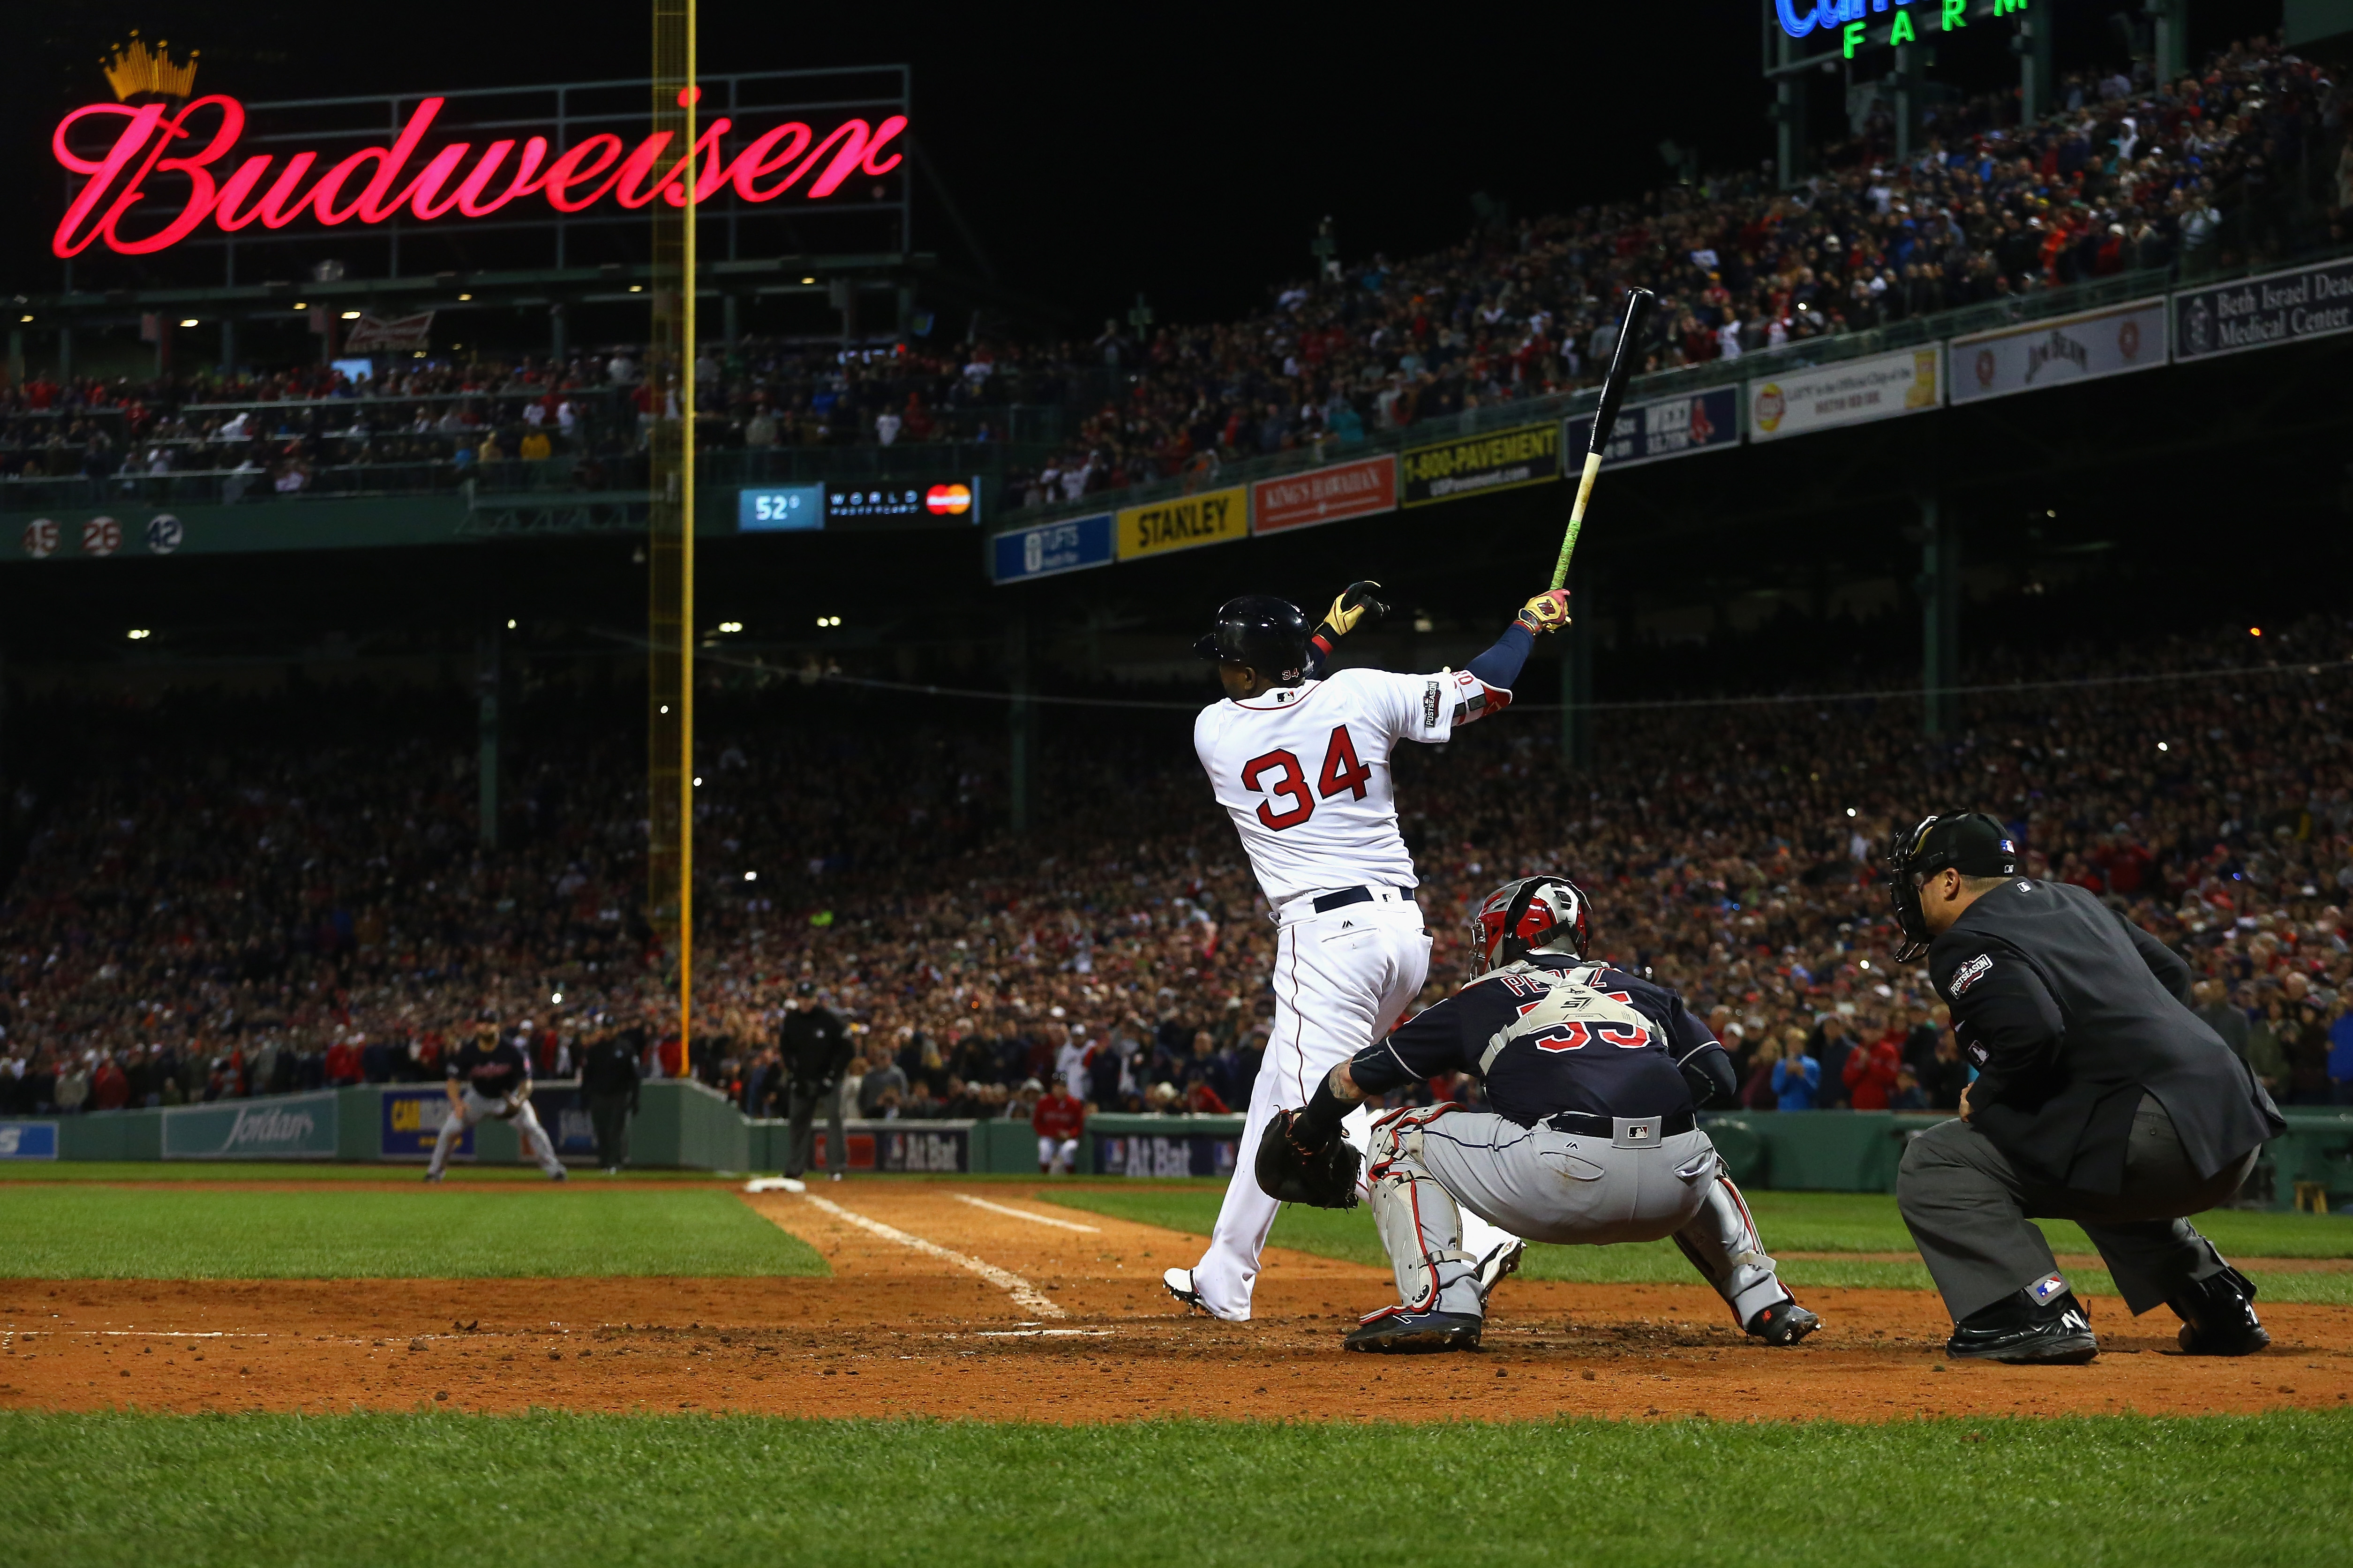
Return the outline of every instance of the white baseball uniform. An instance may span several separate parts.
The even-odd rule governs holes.
[[[1253,1163],[1264,1127],[1278,1110],[1303,1106],[1322,1076],[1387,1033],[1426,981],[1431,943],[1413,892],[1418,879],[1397,822],[1390,758],[1399,741],[1443,743],[1455,727],[1502,709],[1511,697],[1463,670],[1417,676],[1354,668],[1240,701],[1226,700],[1203,710],[1195,725],[1196,750],[1219,801],[1231,815],[1280,931],[1272,979],[1276,1005],[1272,1031],[1250,1099],[1235,1168],[1208,1251],[1190,1277],[1202,1305],[1219,1318],[1247,1321],[1261,1250],[1279,1205],[1257,1184]],[[1370,1114],[1360,1109],[1348,1122],[1350,1141],[1364,1148]],[[1472,1248],[1504,1236],[1464,1238]]]

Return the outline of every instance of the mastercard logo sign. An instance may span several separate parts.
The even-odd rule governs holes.
[[[944,484],[930,487],[924,497],[926,509],[934,515],[958,516],[967,513],[972,508],[974,498],[971,489],[965,484]]]

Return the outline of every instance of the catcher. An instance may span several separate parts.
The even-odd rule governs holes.
[[[452,1108],[442,1123],[424,1181],[440,1183],[450,1152],[466,1130],[486,1118],[513,1121],[524,1149],[552,1181],[565,1181],[568,1177],[530,1102],[532,1085],[528,1058],[515,1042],[500,1039],[495,1023],[486,1017],[477,1025],[476,1037],[447,1055],[446,1089]]]
[[[1735,1092],[1736,1076],[1725,1051],[1670,989],[1587,958],[1591,929],[1587,897],[1567,878],[1539,874],[1490,893],[1471,924],[1471,983],[1331,1071],[1303,1109],[1281,1111],[1260,1146],[1254,1173],[1275,1199],[1345,1208],[1359,1200],[1358,1152],[1341,1139],[1340,1123],[1361,1099],[1460,1070],[1480,1075],[1493,1112],[1469,1112],[1451,1103],[1390,1111],[1374,1123],[1368,1174],[1374,1215],[1403,1300],[1366,1316],[1345,1341],[1352,1352],[1445,1351],[1476,1347],[1485,1310],[1472,1257],[1461,1247],[1460,1205],[1514,1235],[1543,1242],[1594,1245],[1673,1237],[1749,1334],[1774,1345],[1794,1344],[1820,1323],[1781,1286],[1744,1202],[1694,1116],[1695,1104]]]

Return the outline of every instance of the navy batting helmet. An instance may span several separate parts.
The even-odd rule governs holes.
[[[1198,657],[1251,668],[1271,685],[1292,685],[1303,679],[1310,628],[1303,612],[1293,604],[1271,595],[1248,595],[1230,599],[1219,609],[1212,632],[1196,642],[1193,649]]]

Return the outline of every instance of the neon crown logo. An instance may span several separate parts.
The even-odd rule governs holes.
[[[134,28],[130,34],[130,45],[115,45],[111,58],[101,58],[100,64],[119,102],[142,92],[185,100],[192,93],[200,51],[191,50],[186,64],[174,64],[168,54],[168,40],[160,40],[152,52]]]

